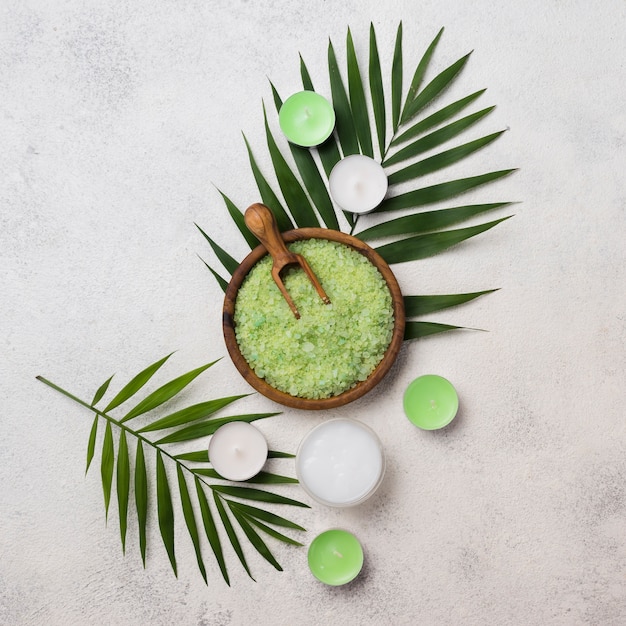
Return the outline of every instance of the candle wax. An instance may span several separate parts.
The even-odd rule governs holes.
[[[458,409],[458,395],[452,384],[445,378],[435,375],[424,375],[413,380],[405,391],[403,402],[405,413],[411,422],[422,429],[431,430],[442,428],[449,424],[455,417]]]
[[[322,504],[339,507],[352,506],[360,503],[373,494],[382,481],[385,464],[382,446],[376,434],[364,424],[355,420],[340,418],[327,421],[314,428],[301,442],[296,457],[296,473],[302,487],[309,495]]]
[[[314,539],[309,548],[308,555],[308,562],[310,570],[317,579],[326,584],[336,586],[345,584],[353,580],[360,573],[363,563],[363,553],[361,545],[356,537],[347,531],[339,529],[331,529],[320,534]]]
[[[373,210],[381,203],[385,196],[388,188],[388,180],[383,168],[380,164],[373,159],[364,155],[356,154],[345,157],[333,167],[329,177],[329,190],[334,201],[343,209],[349,212],[360,214],[367,213]]]
[[[302,146],[309,147],[321,144],[329,137],[333,130],[335,123],[335,112],[330,102],[320,95],[312,91],[302,91],[292,95],[282,105],[279,112],[279,124],[284,134],[290,142]]]
[[[232,421],[218,428],[211,438],[208,450],[210,463],[217,472],[225,479],[236,481],[247,480],[258,474],[267,460],[268,450],[267,442],[262,433],[254,426],[246,422]]]

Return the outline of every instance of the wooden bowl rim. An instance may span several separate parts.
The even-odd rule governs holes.
[[[386,282],[391,294],[394,317],[394,329],[391,341],[381,361],[365,381],[358,382],[355,386],[338,395],[320,399],[310,399],[293,396],[274,388],[256,375],[241,353],[235,335],[234,311],[237,293],[246,276],[255,264],[268,254],[263,245],[259,245],[248,254],[232,275],[225,294],[222,323],[225,343],[229,354],[236,368],[247,382],[261,394],[282,405],[305,410],[321,410],[342,406],[361,397],[377,385],[389,371],[398,355],[404,339],[405,319],[404,300],[398,283],[390,267],[378,253],[358,238],[336,230],[321,228],[300,228],[280,233],[286,244],[308,239],[323,239],[338,242],[353,248],[365,256],[381,273]]]

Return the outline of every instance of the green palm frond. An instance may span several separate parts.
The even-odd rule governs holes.
[[[197,377],[218,361],[213,361],[173,379],[157,388],[120,417],[113,417],[110,412],[132,400],[169,359],[169,355],[147,367],[129,381],[109,402],[103,410],[96,407],[108,391],[112,377],[99,387],[91,403],[84,401],[41,376],[37,379],[94,413],[95,419],[90,430],[87,448],[87,472],[95,455],[99,423],[104,423],[100,468],[106,518],[110,507],[114,480],[117,498],[122,549],[125,554],[132,476],[141,556],[145,568],[147,543],[147,524],[150,506],[155,507],[162,541],[173,570],[177,574],[175,518],[175,501],[177,494],[186,527],[194,549],[199,570],[206,584],[207,574],[203,552],[205,539],[215,558],[223,578],[230,585],[230,579],[216,520],[220,521],[234,551],[246,572],[252,577],[240,540],[245,538],[260,555],[277,569],[281,568],[257,530],[288,544],[303,545],[272,527],[301,531],[306,529],[275,513],[246,503],[308,507],[304,503],[266,490],[264,486],[297,483],[295,478],[264,471],[246,482],[235,485],[229,483],[209,466],[208,448],[174,455],[165,448],[170,443],[189,442],[208,437],[221,425],[234,421],[250,422],[273,416],[278,413],[237,414],[216,418],[217,413],[249,394],[225,396],[195,404],[149,420],[141,426],[130,426],[128,422],[146,414],[174,399]],[[148,470],[144,448],[154,450],[154,470],[152,474]],[[293,454],[271,450],[269,458],[292,458]],[[172,482],[168,474],[168,466],[176,469],[176,483]],[[134,462],[129,450],[129,438],[136,443]],[[212,493],[213,507],[208,503],[207,490]],[[155,440],[147,436],[157,432],[161,436]],[[200,522],[195,511],[200,510]]]
[[[512,203],[506,201],[425,209],[430,205],[440,204],[502,179],[516,170],[512,168],[477,172],[473,175],[441,180],[441,176],[499,139],[506,131],[497,128],[482,136],[460,139],[488,117],[495,107],[489,106],[465,113],[486,91],[482,88],[454,100],[445,96],[467,65],[471,51],[436,71],[434,59],[441,46],[443,27],[428,45],[413,71],[408,90],[404,91],[403,27],[401,22],[396,31],[391,64],[385,77],[374,26],[370,23],[368,63],[360,62],[351,30],[346,31],[345,64],[340,64],[335,46],[329,40],[327,54],[330,94],[336,116],[335,133],[321,145],[311,149],[295,146],[283,140],[281,145],[271,131],[267,111],[263,108],[267,145],[274,171],[267,175],[260,171],[249,144],[245,143],[261,200],[273,210],[281,230],[322,224],[329,228],[340,230],[342,221],[347,224],[346,231],[365,241],[385,239],[376,249],[391,264],[409,262],[428,258],[494,227],[512,215],[464,228],[450,229],[487,211],[497,210]],[[333,205],[328,189],[328,179],[331,169],[341,158],[356,153],[378,157],[388,176],[391,192],[371,216],[354,216]],[[411,339],[460,327],[410,320],[405,338]],[[251,247],[256,241],[244,226],[242,210],[220,191],[230,215]],[[227,273],[232,274],[237,261],[216,244],[202,231]],[[304,60],[300,56],[300,72],[304,89],[314,90],[314,85]],[[270,83],[277,113],[283,101],[274,84]],[[226,290],[227,280],[207,264],[222,289]]]

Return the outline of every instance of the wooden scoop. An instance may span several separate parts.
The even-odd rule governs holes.
[[[271,272],[273,278],[294,315],[299,320],[300,315],[298,310],[287,290],[280,275],[281,271],[289,265],[299,265],[305,272],[324,303],[329,305],[330,301],[319,281],[302,255],[289,251],[282,238],[273,214],[267,206],[256,202],[247,208],[244,216],[245,222],[250,231],[256,236],[266,249],[273,259],[273,266]]]

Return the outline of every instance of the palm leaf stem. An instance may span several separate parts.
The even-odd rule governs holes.
[[[357,237],[360,235],[355,235],[355,230],[358,223],[359,218],[359,214],[354,214],[353,220],[351,226],[349,234]]]

